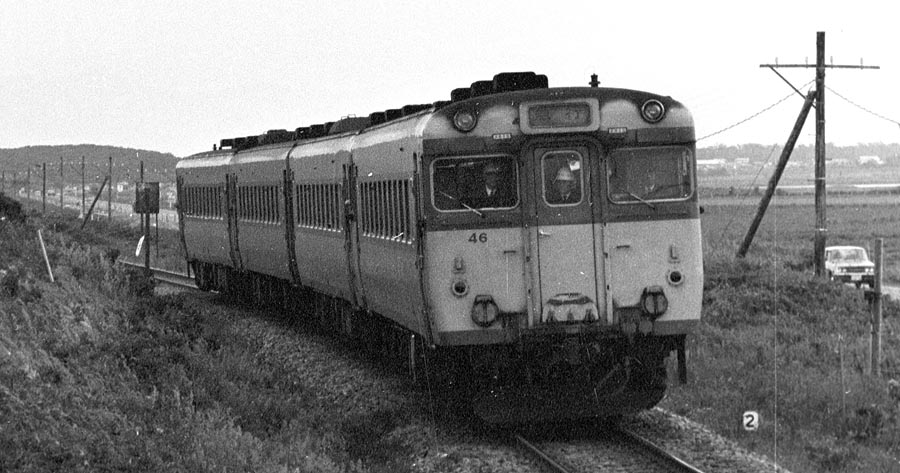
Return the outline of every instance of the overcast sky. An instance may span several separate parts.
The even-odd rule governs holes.
[[[835,64],[879,65],[881,70],[827,70],[826,86],[858,105],[854,106],[830,91],[826,97],[827,141],[842,145],[864,142],[900,143],[900,56],[895,11],[869,3],[755,1],[732,7],[732,2],[617,2],[603,1],[495,2],[486,0],[358,2],[102,1],[52,2],[0,0],[4,13],[0,19],[1,92],[0,147],[88,143],[149,149],[184,156],[209,149],[221,139],[332,121],[346,115],[362,116],[384,109],[448,99],[450,90],[504,71],[533,71],[549,75],[550,86],[584,86],[595,71],[603,86],[632,88],[670,95],[693,110],[697,131],[700,145],[785,142],[803,101],[796,94],[757,118],[717,134],[793,93],[788,85],[760,63],[815,63],[817,30],[826,32],[826,56]],[[814,79],[814,69],[780,69],[797,88]],[[811,113],[800,143],[813,143],[814,124]]]

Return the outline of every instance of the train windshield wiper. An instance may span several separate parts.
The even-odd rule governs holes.
[[[438,190],[438,192],[448,198],[457,202],[463,207],[468,210],[483,218],[484,214],[478,210],[466,204],[454,196],[442,191]]]
[[[652,209],[655,210],[655,206],[641,197],[630,191],[626,191],[626,193],[630,196],[646,205]]]

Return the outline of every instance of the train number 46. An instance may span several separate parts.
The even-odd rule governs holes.
[[[489,240],[486,233],[472,233],[468,239],[469,242],[476,243],[485,243]]]

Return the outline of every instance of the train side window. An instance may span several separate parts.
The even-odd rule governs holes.
[[[254,186],[254,219],[259,222],[264,221],[262,213],[263,207],[263,190],[261,186]]]
[[[608,161],[607,177],[610,200],[615,203],[639,203],[651,201],[682,200],[689,198],[694,193],[693,168],[693,155],[689,149],[681,146],[671,146],[669,147],[629,148],[618,149],[612,152]]]
[[[360,224],[363,234],[367,234],[368,232],[367,226],[369,221],[367,209],[368,209],[367,200],[367,183],[360,183],[359,188],[360,189],[359,196],[359,200]]]
[[[261,186],[260,189],[261,204],[260,207],[260,220],[266,223],[272,222],[269,214],[271,207],[269,192],[269,186]]]
[[[316,200],[317,204],[316,215],[316,226],[321,229],[325,229],[327,226],[327,205],[326,184],[316,184],[316,193],[317,197]]]
[[[518,170],[514,160],[508,156],[487,156],[485,157],[443,158],[435,160],[431,167],[432,204],[437,210],[445,212],[468,212],[479,209],[508,209],[518,207],[519,197],[518,193],[519,185]]]
[[[276,205],[274,198],[274,188],[271,186],[267,186],[267,204],[266,209],[267,219],[269,223],[275,223],[276,221],[275,217]]]

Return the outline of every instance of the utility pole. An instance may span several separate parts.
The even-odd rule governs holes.
[[[802,96],[804,95],[778,72],[775,68],[807,68],[816,67],[816,104],[816,129],[815,152],[815,195],[816,229],[814,248],[814,256],[815,274],[822,277],[825,273],[824,264],[824,251],[826,244],[827,225],[826,214],[826,178],[825,103],[825,68],[866,69],[879,69],[879,66],[825,64],[825,32],[817,32],[817,59],[815,65],[801,64],[761,64],[760,67],[766,67],[770,69]]]
[[[47,187],[46,176],[46,161],[42,165],[42,215],[46,215],[46,196],[47,192],[46,185]]]
[[[60,174],[60,212],[63,212],[64,206],[64,161],[62,156],[60,156],[60,166],[59,170]]]
[[[81,163],[81,212],[82,216],[85,215],[86,208],[85,207],[85,158],[86,157],[82,156]]]
[[[113,195],[112,197],[113,177],[112,171],[113,161],[112,156],[109,156],[108,179],[109,179],[108,200],[108,221],[111,222],[112,218],[112,201]]]

